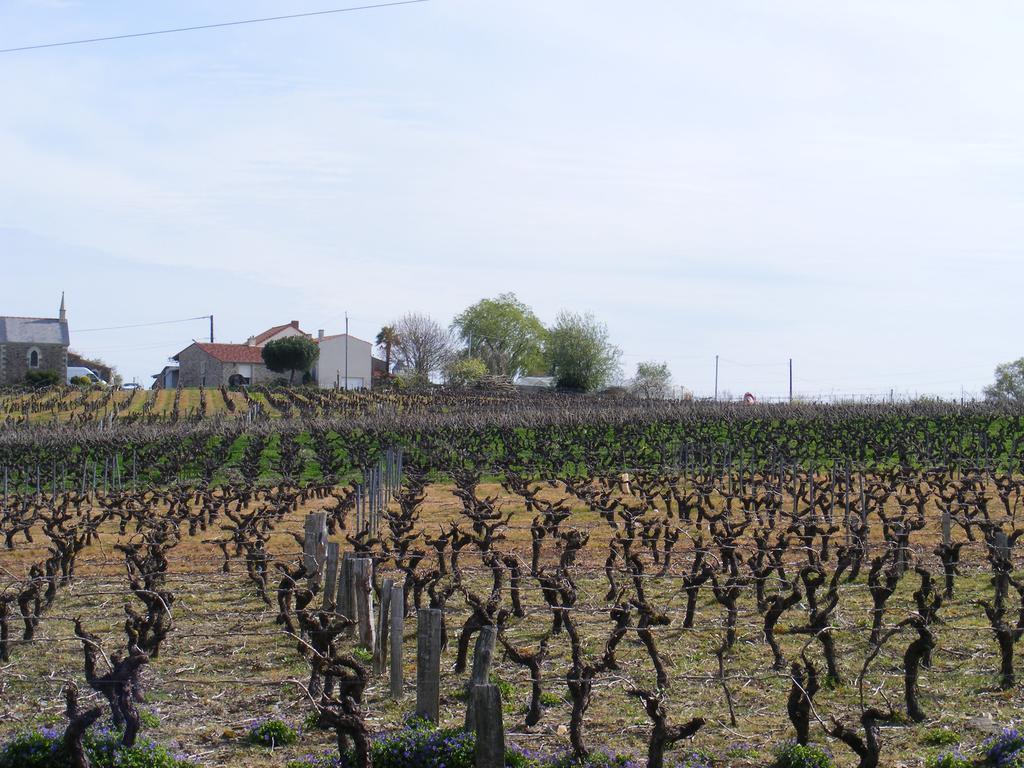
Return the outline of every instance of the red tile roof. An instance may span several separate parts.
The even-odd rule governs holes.
[[[198,343],[193,344],[216,360],[228,363],[263,364],[262,348],[244,344]]]
[[[276,335],[289,327],[293,327],[301,332],[305,335],[310,335],[302,332],[297,321],[294,320],[289,323],[273,327],[251,338],[248,343],[257,346],[271,339]]]

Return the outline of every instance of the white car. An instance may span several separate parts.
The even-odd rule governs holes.
[[[69,366],[67,369],[67,376],[66,383],[70,385],[74,378],[84,377],[89,380],[91,384],[105,386],[108,384],[98,376],[95,372],[90,369],[85,367]]]

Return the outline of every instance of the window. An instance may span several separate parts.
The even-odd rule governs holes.
[[[28,364],[30,369],[38,369],[40,365],[40,351],[36,348],[31,348],[28,353]]]

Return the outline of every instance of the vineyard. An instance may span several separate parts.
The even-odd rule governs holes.
[[[240,766],[496,765],[779,766],[1024,766],[1024,739],[1011,730],[1024,710],[1024,580],[1019,542],[1024,532],[1024,413],[981,405],[825,406],[741,406],[515,393],[370,394],[299,389],[116,391],[58,389],[0,396],[0,740],[29,754],[37,743],[76,766],[100,764],[98,743],[115,751],[158,742],[169,765]]]

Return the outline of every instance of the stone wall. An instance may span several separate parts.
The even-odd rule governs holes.
[[[0,386],[13,386],[25,384],[25,376],[30,370],[53,371],[57,373],[59,385],[66,383],[67,367],[67,351],[64,346],[57,344],[8,343],[0,345]],[[33,370],[29,365],[29,356],[32,349],[39,351],[39,366]]]
[[[178,356],[180,369],[178,387],[198,387],[202,385],[209,387],[218,387],[222,382],[226,384],[226,378],[223,373],[223,364],[213,358],[204,351],[194,345],[182,351]]]
[[[262,363],[244,364],[220,362],[198,347],[192,346],[181,352],[178,356],[180,369],[178,386],[183,387],[197,387],[204,384],[209,388],[229,385],[230,378],[237,373],[244,375],[249,372],[250,384],[270,384],[282,375],[271,372]]]

